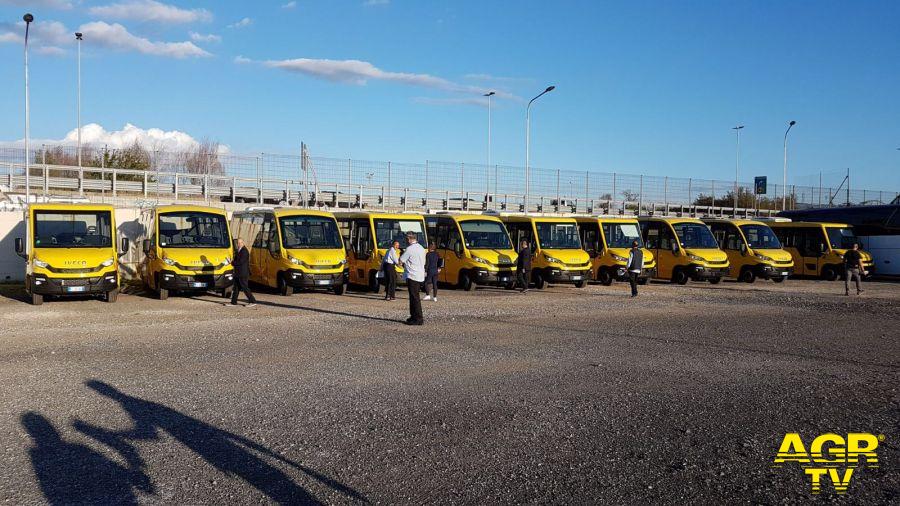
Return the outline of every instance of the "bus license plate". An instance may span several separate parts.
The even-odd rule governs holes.
[[[500,281],[503,282],[509,281],[511,279],[507,276],[504,276],[500,278]]]
[[[82,292],[86,291],[87,287],[83,286],[68,286],[70,287],[66,287],[66,291],[69,292]]]
[[[193,288],[203,288],[207,286],[207,284],[203,282],[193,282],[189,285]]]
[[[328,280],[316,280],[316,284],[319,285],[330,285],[332,281]]]
[[[572,276],[572,280],[576,281],[580,281],[582,278],[582,276],[578,275],[574,276]]]

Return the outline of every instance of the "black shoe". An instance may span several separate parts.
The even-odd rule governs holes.
[[[420,321],[412,320],[408,320],[404,323],[407,325],[414,326],[420,326],[424,324],[424,321],[418,320]]]

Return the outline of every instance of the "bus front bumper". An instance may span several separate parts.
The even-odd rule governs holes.
[[[729,273],[730,269],[729,267],[708,267],[697,265],[690,265],[687,270],[689,277],[695,281],[699,281],[713,279],[719,279],[725,276]]]
[[[33,274],[30,279],[30,290],[32,294],[47,295],[71,295],[100,294],[112,291],[118,288],[118,275],[114,272],[108,272],[98,276],[82,278],[65,278],[51,277],[41,274]]]
[[[515,282],[516,278],[515,270],[509,269],[503,269],[496,271],[491,271],[479,268],[471,271],[473,276],[472,278],[473,282],[479,285],[498,285],[500,286]]]
[[[755,266],[756,276],[763,279],[767,279],[788,278],[793,272],[793,267],[781,267],[765,264],[759,264]]]
[[[652,278],[656,276],[656,266],[651,268],[644,268],[638,277],[640,279],[648,279]],[[628,280],[628,272],[624,266],[619,266],[616,270],[616,281],[620,281],[620,282]]]
[[[164,270],[159,273],[159,287],[167,290],[190,291],[219,290],[231,287],[233,283],[233,272],[231,271],[220,274],[202,274],[190,275],[178,274],[172,271]]]
[[[547,277],[547,281],[551,283],[575,283],[590,280],[591,276],[590,269],[588,268],[577,270],[569,270],[550,267],[545,270]]]
[[[326,288],[343,285],[349,283],[349,270],[345,269],[344,271],[336,273],[324,274],[308,273],[298,270],[291,270],[287,272],[286,279],[289,285],[295,288],[307,289],[316,288]]]

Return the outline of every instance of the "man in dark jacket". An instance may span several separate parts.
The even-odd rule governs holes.
[[[426,295],[423,300],[430,300],[437,301],[437,289],[439,273],[444,266],[444,261],[436,250],[436,244],[432,241],[428,246],[428,252],[425,258],[425,269],[426,273],[425,282],[425,287]]]
[[[642,272],[644,265],[643,253],[639,245],[638,241],[634,240],[632,245],[626,265],[626,269],[630,285],[631,285],[631,297],[635,297],[638,295],[637,282],[639,277]]]
[[[528,291],[532,261],[532,254],[527,240],[522,240],[518,252],[517,267],[516,271],[517,277],[517,285],[521,287],[521,292],[524,293]]]
[[[249,288],[249,265],[250,255],[242,239],[238,238],[235,242],[235,254],[232,263],[234,270],[233,279],[234,283],[232,289],[231,306],[237,306],[239,291],[243,291],[249,303],[245,307],[252,307],[256,305],[256,300]]]

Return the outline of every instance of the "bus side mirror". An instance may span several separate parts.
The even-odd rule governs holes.
[[[142,242],[142,249],[145,254],[149,254],[151,250],[151,243],[150,239],[144,239]]]
[[[458,241],[454,245],[454,252],[460,257],[463,253],[463,247],[462,243]]]
[[[748,251],[747,245],[744,243],[743,242],[740,246],[740,251],[743,256],[746,256]]]
[[[22,238],[16,238],[15,241],[15,250],[18,256],[22,257],[23,258],[27,258],[27,255],[25,253],[24,242]]]
[[[130,248],[130,242],[128,238],[127,237],[123,237],[121,241],[121,250],[118,255],[120,257],[128,253],[128,252]]]
[[[826,245],[823,243],[819,243],[819,251],[822,255],[823,254],[826,252]]]
[[[679,250],[679,246],[676,241],[671,244],[671,250],[673,254],[678,255]]]

